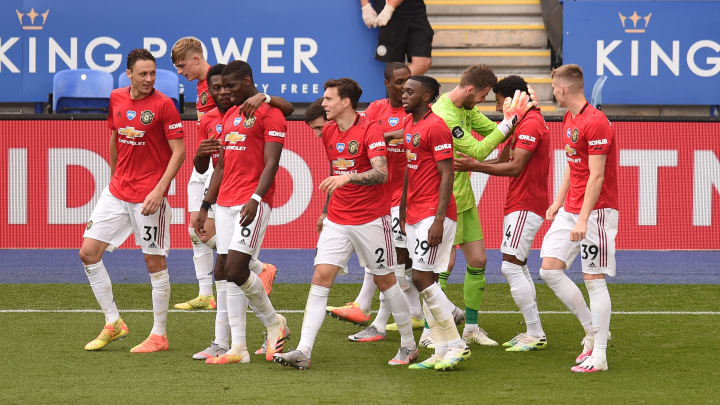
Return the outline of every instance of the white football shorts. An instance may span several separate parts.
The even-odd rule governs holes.
[[[227,254],[229,250],[235,250],[250,255],[253,259],[257,259],[260,249],[270,218],[271,209],[267,203],[263,201],[258,204],[255,218],[252,223],[245,227],[240,225],[240,215],[243,205],[227,207],[216,205],[216,226],[217,254]]]
[[[519,211],[513,211],[504,217],[503,228],[503,240],[501,246],[501,252],[515,257],[522,262],[526,260],[537,232],[544,222],[544,218],[531,211],[523,210]]]
[[[440,273],[446,271],[449,262],[454,239],[456,232],[457,222],[445,217],[443,224],[443,235],[441,243],[435,246],[430,247],[427,240],[429,230],[436,217],[432,216],[424,219],[412,225],[406,223],[407,241],[409,254],[412,261],[413,269],[421,271],[431,271],[435,273]]]

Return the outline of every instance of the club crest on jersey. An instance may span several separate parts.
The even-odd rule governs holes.
[[[242,117],[236,117],[233,121],[233,125],[236,126],[238,126],[242,121]]]
[[[88,222],[86,228],[86,230],[90,230],[93,224],[93,221],[91,220],[89,221]]]
[[[340,153],[342,153],[345,149],[345,143],[337,143],[336,146],[336,150]]]
[[[399,123],[399,118],[397,117],[389,117],[388,120],[389,125],[394,127],[396,125]]]
[[[577,128],[576,128],[572,130],[572,134],[571,139],[573,143],[577,142],[579,136],[579,132]]]
[[[200,99],[201,105],[205,106],[208,100],[208,96],[206,92],[203,91],[200,96]]]
[[[420,143],[420,137],[419,133],[417,133],[413,135],[412,139],[412,143],[414,147],[418,147]]]
[[[451,133],[454,138],[459,139],[463,137],[464,136],[464,132],[462,128],[460,126],[456,126],[452,129]]]
[[[358,151],[359,149],[359,145],[357,141],[353,140],[348,144],[348,151],[351,155],[355,155]]]
[[[221,134],[222,130],[222,124],[220,123],[218,123],[215,128],[217,133],[220,134]]]
[[[128,110],[126,113],[126,116],[128,120],[133,120],[136,116],[137,113],[136,112],[132,110]]]
[[[154,113],[149,110],[145,110],[141,112],[140,117],[141,122],[146,125],[150,124],[153,121],[154,117]]]
[[[245,128],[250,128],[253,126],[256,119],[255,115],[251,117],[246,119],[243,125],[244,125]]]

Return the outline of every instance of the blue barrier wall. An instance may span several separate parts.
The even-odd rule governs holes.
[[[361,21],[359,3],[355,1],[322,0],[304,1],[291,0],[186,2],[129,0],[121,2],[82,0],[2,0],[0,7],[0,102],[21,102],[44,101],[52,90],[52,76],[57,71],[70,68],[90,68],[104,70],[113,74],[117,86],[117,76],[125,70],[125,56],[133,48],[147,47],[158,59],[158,68],[174,70],[170,58],[170,50],[177,39],[190,35],[198,37],[205,44],[209,64],[224,63],[237,59],[247,60],[253,68],[255,80],[261,91],[282,96],[291,101],[312,101],[322,95],[324,81],[330,78],[353,77],[364,89],[363,102],[385,97],[382,82],[383,64],[374,60],[377,32],[366,28]],[[196,87],[181,77],[187,102],[196,100]]]
[[[584,70],[586,94],[591,94],[593,85],[599,77],[608,76],[602,95],[603,104],[682,104],[695,105],[720,104],[720,1],[565,1],[563,13],[564,28],[563,49],[563,62],[579,64]]]

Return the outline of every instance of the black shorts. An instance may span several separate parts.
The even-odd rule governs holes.
[[[375,59],[385,62],[400,62],[404,63],[407,55],[407,60],[410,62],[413,56],[424,57],[431,57],[432,43],[434,32],[431,27],[426,15],[410,16],[402,16],[394,15],[386,26],[379,29],[378,41],[376,51]]]

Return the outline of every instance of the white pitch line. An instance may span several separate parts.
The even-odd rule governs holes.
[[[720,315],[720,311],[613,311],[612,315]],[[102,310],[94,309],[2,309],[0,313],[102,313]],[[214,310],[197,310],[193,311],[179,310],[168,310],[172,313],[214,313]],[[520,314],[520,311],[479,311],[480,314]],[[120,312],[125,313],[152,313],[154,310],[140,309],[132,309],[122,310],[121,308]],[[567,315],[572,313],[569,311],[540,311],[540,314],[547,315]],[[276,311],[280,313],[304,313],[304,310],[294,310],[287,309]]]

